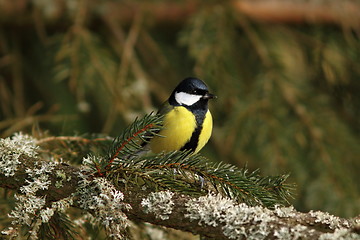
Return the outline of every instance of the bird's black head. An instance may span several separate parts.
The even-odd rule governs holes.
[[[215,98],[215,95],[211,94],[208,89],[207,85],[201,80],[193,77],[189,77],[180,82],[178,86],[174,90],[171,95],[169,99],[169,104],[176,106],[183,106],[193,110],[200,109],[207,109],[208,107],[207,103],[209,99]]]

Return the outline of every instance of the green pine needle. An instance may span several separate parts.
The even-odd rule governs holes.
[[[288,175],[260,177],[259,171],[249,172],[246,168],[240,169],[232,165],[223,163],[213,163],[204,157],[197,154],[193,155],[188,151],[176,151],[154,155],[144,155],[138,154],[143,148],[142,143],[147,143],[153,136],[158,135],[162,125],[162,116],[150,114],[140,119],[136,119],[121,135],[114,140],[110,149],[106,157],[89,156],[87,159],[94,171],[100,176],[105,176],[119,186],[121,184],[129,185],[130,184],[141,187],[145,187],[156,190],[162,190],[167,189],[185,194],[196,195],[203,195],[208,193],[209,191],[219,193],[232,199],[252,205],[262,205],[270,208],[276,205],[283,205],[287,204],[290,197],[292,189],[290,185],[285,184]]]
[[[101,159],[96,167],[98,173],[102,173],[105,170],[110,168],[114,165],[118,165],[118,159],[122,159],[129,158],[136,155],[142,148],[142,143],[146,143],[154,136],[160,131],[162,123],[162,116],[151,113],[147,115],[140,119],[136,118],[134,122],[124,130],[122,134],[116,138],[114,140],[108,152],[108,158],[98,158]]]
[[[260,205],[272,208],[276,205],[285,205],[291,196],[290,187],[284,183],[288,175],[279,176],[261,177],[256,170],[250,174],[246,168],[239,169],[232,165],[221,163],[212,163],[207,159],[197,154],[192,156],[187,152],[173,151],[175,152],[163,153],[154,156],[142,157],[129,161],[125,160],[121,160],[121,167],[114,171],[115,175],[119,178],[125,175],[136,184],[142,185],[143,184],[154,187],[156,189],[168,189],[187,194],[198,195],[205,194],[209,191],[219,192],[230,198],[235,199],[240,202],[244,202],[250,205]]]
[[[79,235],[74,224],[70,219],[67,214],[59,212],[55,212],[51,219],[49,223],[45,223],[41,224],[39,231],[39,239],[64,239],[73,240],[78,239]]]

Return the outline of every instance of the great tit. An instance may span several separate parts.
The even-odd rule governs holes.
[[[177,150],[188,150],[193,153],[196,153],[200,151],[208,141],[212,132],[212,116],[208,108],[208,100],[217,97],[210,93],[206,84],[200,79],[189,77],[180,82],[174,90],[167,101],[162,105],[158,112],[158,114],[164,115],[163,122],[163,128],[159,133],[160,136],[154,136],[151,140],[149,145],[153,153],[165,152]]]

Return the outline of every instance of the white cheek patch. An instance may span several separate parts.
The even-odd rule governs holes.
[[[181,105],[185,105],[190,106],[197,102],[201,99],[202,96],[200,95],[196,95],[183,92],[176,92],[175,95],[175,100]]]

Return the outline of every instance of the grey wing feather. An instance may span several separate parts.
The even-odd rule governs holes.
[[[168,101],[165,101],[161,106],[158,111],[157,114],[164,115],[169,112],[175,107],[171,105],[170,105]]]

